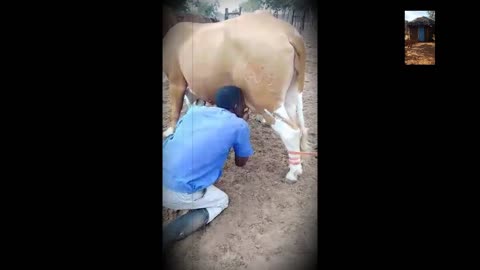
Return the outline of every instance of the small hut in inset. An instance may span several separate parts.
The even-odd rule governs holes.
[[[419,42],[432,42],[433,40],[433,36],[435,32],[435,21],[431,19],[424,16],[422,17],[416,18],[416,19],[412,21],[407,23],[408,30],[410,39],[415,40]]]

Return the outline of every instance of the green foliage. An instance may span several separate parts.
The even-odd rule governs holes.
[[[218,8],[220,5],[218,0],[216,0],[212,3],[210,3],[206,1],[195,1],[197,2],[193,5],[196,6],[198,10],[198,14],[207,17],[215,17],[218,11]]]
[[[242,10],[248,12],[252,12],[256,10],[261,9],[264,5],[264,0],[247,0],[246,2],[242,2],[240,5],[241,8],[242,6]]]
[[[295,0],[264,0],[264,3],[266,7],[271,9],[275,11],[281,10],[283,9],[290,8],[294,5],[292,5]]]
[[[279,11],[277,10],[292,9],[301,10],[309,8],[308,4],[310,0],[263,0],[264,3],[266,7],[275,10]]]
[[[215,17],[218,11],[218,8],[220,5],[218,0],[213,1],[199,0],[166,0],[162,2],[164,5],[169,7],[173,10],[180,13],[187,13],[191,12],[195,9],[197,14],[207,17]]]
[[[435,20],[435,11],[427,11],[428,13],[429,18],[433,20]]]
[[[163,4],[168,7],[175,11],[180,12],[188,12],[189,10],[189,2],[192,2],[192,0],[166,0],[162,2],[164,3]]]

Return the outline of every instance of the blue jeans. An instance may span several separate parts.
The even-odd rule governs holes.
[[[191,210],[186,214],[176,219],[168,224],[163,230],[162,249],[164,253],[175,241],[183,239],[207,224],[208,218],[208,211],[204,208]]]
[[[228,195],[213,185],[207,188],[191,194],[176,192],[163,187],[163,206],[174,210],[187,209],[191,209],[188,213],[169,223],[163,230],[163,248],[164,252],[174,241],[181,240],[210,222],[220,214],[224,209],[228,207],[229,200]]]

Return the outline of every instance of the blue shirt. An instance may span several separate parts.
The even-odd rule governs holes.
[[[217,107],[192,106],[187,112],[178,122],[175,131],[171,136],[167,137],[163,144],[163,177],[164,185],[171,190],[184,193],[193,193],[214,184],[220,177],[226,160],[232,147],[237,157],[248,157],[252,155],[253,151],[250,141],[250,132],[247,122],[234,114],[224,109]]]

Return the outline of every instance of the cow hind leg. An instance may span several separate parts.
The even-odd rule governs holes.
[[[285,104],[286,110],[288,115],[300,129],[301,133],[300,147],[301,151],[307,152],[311,150],[311,147],[308,141],[308,129],[305,125],[303,109],[303,93],[299,92],[297,86],[296,76],[294,75],[290,86],[287,92],[285,99]]]
[[[298,106],[297,100],[298,98],[298,93],[295,89],[289,88],[289,89],[286,94],[285,101],[285,108],[287,113],[289,117],[290,118],[297,129],[298,126],[297,112]]]
[[[312,147],[308,140],[308,128],[306,128],[304,119],[303,106],[303,93],[299,93],[298,97],[297,98],[297,114],[298,120],[302,134],[300,143],[301,151],[305,151],[306,152],[310,151]]]
[[[301,133],[300,129],[295,129],[290,126],[283,121],[277,119],[272,126],[273,129],[281,138],[288,151],[300,151],[300,147]],[[298,176],[302,174],[303,170],[300,161],[300,155],[296,154],[289,154],[289,171],[286,176],[287,181],[291,183],[296,182],[298,178]],[[286,109],[283,105],[275,111],[275,113],[285,118],[290,120]]]

